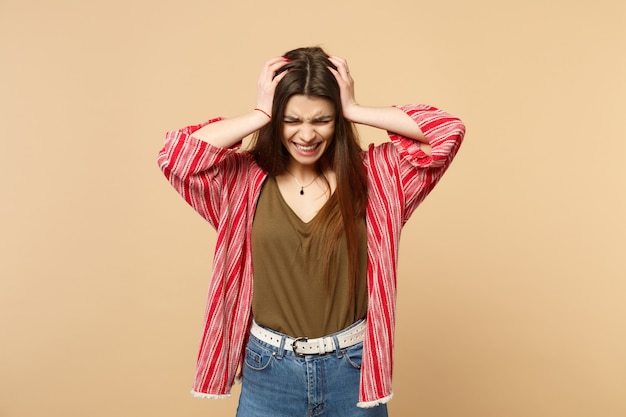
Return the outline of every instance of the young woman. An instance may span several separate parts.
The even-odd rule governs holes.
[[[386,404],[392,396],[391,384],[398,245],[402,226],[443,175],[461,144],[465,128],[460,120],[431,106],[368,107],[357,104],[351,75],[345,59],[327,55],[321,48],[300,48],[266,62],[260,75],[256,108],[238,117],[212,119],[205,123],[169,132],[158,162],[168,180],[193,208],[215,228],[218,234],[204,330],[198,361],[193,395],[211,398],[228,396],[239,369],[243,383],[237,415],[241,417],[264,416],[387,416]],[[354,127],[355,122],[388,131],[390,142],[362,151]],[[239,151],[242,138],[255,133],[249,151]]]

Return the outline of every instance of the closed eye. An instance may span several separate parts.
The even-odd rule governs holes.
[[[330,116],[325,116],[323,117],[317,118],[312,120],[311,123],[313,124],[320,125],[324,125],[330,123],[334,120],[334,117]],[[283,119],[283,123],[292,125],[302,123],[301,119],[296,118],[286,117]]]

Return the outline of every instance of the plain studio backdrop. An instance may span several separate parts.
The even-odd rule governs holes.
[[[166,131],[220,115],[229,117],[255,107],[257,77],[265,60],[295,47],[317,45],[348,59],[360,104],[383,105],[425,102],[462,117],[468,128],[465,142],[447,175],[405,226],[400,256],[398,314],[392,416],[465,417],[622,417],[626,415],[626,273],[625,213],[626,7],[624,1],[393,1],[319,0],[314,2],[163,0],[56,1],[0,0],[0,121],[2,161],[0,219],[0,417],[234,416],[239,386],[230,400],[196,400],[189,395],[200,337],[216,233],[170,187],[155,164]],[[360,128],[363,144],[385,140],[384,132]]]

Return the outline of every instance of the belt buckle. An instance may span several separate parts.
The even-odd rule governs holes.
[[[307,342],[309,338],[305,337],[297,337],[292,343],[292,349],[294,353],[297,357],[303,357],[306,355],[303,353],[298,353],[297,348],[297,343],[300,342]]]

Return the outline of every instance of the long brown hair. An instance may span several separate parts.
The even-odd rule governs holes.
[[[271,122],[258,131],[252,141],[250,151],[259,165],[270,175],[276,176],[286,172],[290,156],[282,143],[282,125],[285,108],[288,101],[293,95],[302,95],[318,97],[329,100],[334,107],[335,117],[335,130],[333,139],[319,161],[318,168],[320,176],[329,169],[335,172],[337,185],[335,192],[313,220],[313,229],[316,242],[321,249],[322,259],[329,261],[326,265],[326,275],[327,283],[336,266],[336,253],[342,233],[345,233],[349,259],[348,268],[350,279],[350,291],[354,294],[359,272],[359,241],[366,238],[358,235],[357,223],[364,218],[367,201],[367,180],[357,133],[353,123],[343,117],[339,86],[329,67],[335,68],[324,51],[318,47],[308,47],[289,51],[285,55],[290,61],[278,73],[289,70],[277,86],[274,95]]]

